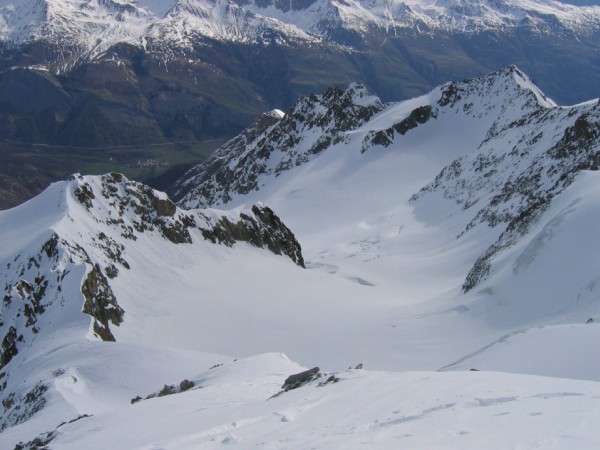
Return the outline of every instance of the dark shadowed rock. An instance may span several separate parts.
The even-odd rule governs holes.
[[[24,423],[40,411],[46,406],[47,400],[45,395],[48,390],[48,386],[40,382],[27,392],[18,396],[14,392],[4,398],[2,402],[4,409],[0,415],[0,432],[9,427]],[[34,447],[38,449],[43,447]]]
[[[364,153],[370,146],[378,145],[385,147],[389,146],[393,141],[396,134],[404,135],[409,131],[415,128],[419,125],[425,123],[432,118],[436,118],[437,114],[430,105],[426,105],[417,108],[411,112],[407,118],[397,123],[391,127],[385,130],[373,131],[366,136],[363,142],[362,152]]]
[[[86,299],[83,308],[83,313],[90,315],[94,320],[93,330],[103,341],[116,341],[110,329],[109,322],[117,326],[123,322],[124,311],[119,305],[106,278],[97,264],[88,274],[82,286],[82,293]]]
[[[18,351],[16,343],[18,339],[17,332],[15,328],[11,326],[6,334],[3,339],[0,357],[0,368],[4,367],[7,364],[12,360],[12,358],[18,354]]]
[[[152,205],[159,216],[166,216],[171,217],[175,215],[176,210],[176,206],[171,200],[167,199],[160,199],[153,196]]]
[[[320,370],[318,366],[300,373],[291,375],[287,378],[282,386],[283,391],[287,391],[298,388],[316,379],[320,376]]]
[[[203,237],[212,242],[231,246],[236,242],[247,242],[254,246],[261,248],[266,248],[276,254],[288,256],[294,262],[301,267],[305,267],[300,245],[291,231],[269,207],[253,205],[252,210],[253,216],[242,213],[239,221],[233,222],[226,217],[222,217],[212,228],[202,229]]]

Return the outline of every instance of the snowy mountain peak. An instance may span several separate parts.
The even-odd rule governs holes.
[[[116,43],[123,42],[140,45],[140,35],[156,19],[151,10],[138,8],[136,2],[130,1],[102,0],[87,1],[75,0],[26,0],[22,2],[12,2],[4,0],[0,3],[0,40],[15,44],[37,41],[49,42],[60,46],[65,51],[86,55],[98,55]]]
[[[490,274],[492,262],[501,252],[515,245],[531,228],[550,206],[554,198],[564,191],[584,170],[598,170],[598,153],[600,149],[600,109],[595,101],[569,107],[559,107],[542,93],[529,78],[515,67],[511,67],[490,76],[485,83],[479,85],[479,93],[491,98],[500,113],[487,128],[486,136],[473,151],[453,161],[440,172],[435,179],[414,196],[413,200],[440,194],[454,201],[466,211],[469,219],[458,232],[459,237],[484,224],[496,230],[495,240],[475,263],[466,278],[463,288],[467,292],[480,284]],[[453,84],[446,88],[440,102],[449,104],[462,102],[462,97],[471,91],[468,83],[463,85]]]
[[[344,92],[340,100],[345,103],[350,102],[354,105],[370,109],[379,110],[383,107],[383,104],[379,98],[368,90],[367,87],[360,83],[351,83]]]
[[[384,108],[383,101],[371,94],[363,84],[355,83],[344,90],[336,87],[327,89],[323,94],[303,97],[283,116],[265,115],[240,135],[227,143],[204,163],[192,169],[174,188],[174,195],[187,207],[225,204],[235,196],[242,195],[260,189],[264,178],[278,175],[294,167],[307,163],[328,147],[343,143],[347,137],[347,132],[360,126]]]
[[[553,101],[547,98],[528,77],[515,66],[510,66],[483,77],[446,84],[421,97],[396,105],[385,105],[362,84],[354,83],[344,90],[337,88],[328,89],[321,96],[311,95],[300,99],[281,120],[266,115],[239,136],[222,147],[206,162],[193,169],[176,184],[173,195],[188,207],[225,204],[235,197],[259,190],[265,177],[274,176],[314,159],[322,150],[363,135],[361,151],[366,152],[372,147],[392,145],[396,135],[404,135],[411,130],[441,115],[461,114],[475,120],[485,119],[489,135],[508,126],[518,117],[556,106]],[[373,128],[368,125],[369,121],[387,108],[395,113],[384,116],[394,118],[391,124],[387,119],[375,120]]]
[[[515,117],[537,113],[545,109],[555,108],[556,104],[551,100],[534,84],[530,78],[515,66],[512,65],[482,77],[456,82],[451,82],[441,86],[421,97],[389,107],[395,111],[395,122],[386,128],[381,128],[379,125],[368,131],[363,141],[362,152],[366,152],[373,146],[388,146],[392,144],[396,135],[403,135],[420,125],[444,115],[458,114],[468,119],[487,122],[481,129],[486,129],[488,138],[505,128],[514,125]]]
[[[508,72],[508,76],[512,75],[517,83],[522,89],[530,91],[534,94],[537,99],[538,103],[542,106],[548,108],[556,107],[557,105],[554,101],[548,98],[533,81],[530,77],[520,70],[514,65],[508,67],[502,72]]]
[[[482,77],[460,82],[453,82],[441,87],[441,96],[438,102],[439,106],[453,106],[460,102],[463,106],[479,97],[478,103],[498,106],[502,104],[505,109],[509,106],[506,102],[510,102],[511,106],[523,109],[540,107],[549,108],[556,107],[555,103],[544,94],[534,83],[531,79],[514,65],[505,68]]]

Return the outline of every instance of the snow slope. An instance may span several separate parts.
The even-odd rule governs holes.
[[[596,381],[600,381],[597,360],[592,356],[597,349],[599,328],[592,322],[584,324],[575,324],[544,326],[513,333],[479,350],[444,368],[444,370],[468,370],[473,367],[483,371],[500,370],[506,372],[535,374],[552,377],[578,379],[583,374],[587,374],[587,378]],[[582,342],[591,342],[592,346],[582,346]]]
[[[212,159],[189,172],[177,186],[181,204],[190,207],[217,205],[237,206],[258,201],[271,205],[300,236],[308,266],[363,280],[367,284],[392,287],[402,286],[404,301],[413,302],[444,295],[465,284],[479,258],[488,258],[489,248],[501,250],[510,242],[503,234],[517,240],[522,234],[508,234],[524,211],[542,210],[542,205],[564,189],[581,169],[590,167],[598,148],[597,138],[591,139],[574,158],[556,158],[550,155],[568,144],[564,136],[582,116],[591,125],[599,113],[595,102],[568,108],[555,106],[518,68],[510,67],[483,78],[444,85],[422,97],[386,107],[356,85],[337,95],[355,110],[347,124],[336,122],[335,108],[328,107],[329,92],[314,100],[315,110],[306,109],[311,100],[303,99],[282,119],[256,129],[225,145]],[[524,173],[532,175],[530,184],[516,182]],[[535,181],[552,168],[544,184],[537,186]],[[370,98],[371,110],[361,106],[364,98]]]
[[[435,349],[442,336],[432,337],[432,354],[423,360],[420,347],[395,356],[394,321],[398,320],[399,305],[393,296],[372,297],[371,288],[357,279],[333,278],[324,272],[304,270],[287,257],[276,256],[241,242],[229,247],[208,242],[215,235],[225,243],[229,242],[220,225],[226,216],[230,223],[259,221],[261,209],[223,213],[215,210],[180,211],[161,194],[113,174],[100,177],[79,177],[54,185],[30,202],[0,214],[4,299],[2,306],[2,361],[1,388],[3,401],[1,446],[11,448],[20,441],[27,442],[43,431],[54,431],[61,423],[114,412],[133,408],[129,400],[159,391],[165,384],[175,384],[234,358],[283,348],[306,364],[322,364],[335,369],[362,361],[382,367],[418,366],[432,368],[459,358],[464,350],[453,343],[448,347]],[[278,369],[278,381],[301,367],[288,362],[283,369]],[[257,230],[263,240],[282,227],[271,224],[272,229]],[[281,235],[277,240],[288,243],[293,237]],[[388,347],[380,345],[390,338]],[[437,320],[427,326],[437,327]]]
[[[557,107],[518,69],[513,66],[485,77],[441,86],[426,96],[387,106],[359,85],[303,99],[290,111],[269,113],[181,182],[184,209],[177,208],[163,194],[113,174],[100,177],[79,177],[51,186],[43,195],[17,208],[0,213],[0,276],[5,288],[2,315],[0,448],[48,446],[55,448],[368,448],[596,448],[600,365],[596,358],[600,306],[596,298],[600,177],[596,166],[598,147],[598,101],[570,107]],[[318,365],[323,376],[299,388],[280,393],[286,377]],[[468,290],[464,285],[483,257],[488,268]]]
[[[475,352],[508,335],[542,325],[581,323],[598,316],[599,305],[596,298],[598,241],[593,225],[597,222],[597,157],[600,145],[598,100],[571,107],[558,107],[514,66],[485,77],[442,86],[422,97],[386,107],[356,85],[339,94],[354,119],[340,127],[334,108],[326,109],[331,94],[301,100],[282,119],[263,122],[224,146],[212,159],[189,172],[178,185],[181,204],[190,207],[214,205],[237,207],[258,201],[268,203],[294,230],[302,245],[307,268],[338,278],[347,278],[371,289],[373,298],[384,296],[396,299],[401,313],[393,323],[405,346],[398,352],[408,356],[417,340],[422,347],[439,339],[447,344],[455,339],[460,348],[490,339]],[[573,355],[578,360],[588,359],[593,339],[587,339]],[[597,379],[593,367],[570,375],[577,378]],[[315,147],[315,136],[326,136],[328,145]],[[416,318],[421,322],[421,331],[408,331]],[[366,97],[375,110],[361,109]],[[523,372],[544,374],[529,365]],[[499,362],[498,367],[513,367],[506,359]],[[312,111],[306,108],[307,102],[316,106]]]
[[[593,449],[599,436],[595,421],[599,405],[598,383],[529,376],[475,372],[434,373],[430,372],[387,373],[352,370],[336,374],[340,381],[317,387],[319,381],[270,399],[278,391],[286,373],[298,369],[282,356],[270,354],[237,361],[213,370],[209,379],[203,377],[202,388],[163,398],[148,400],[109,414],[99,414],[59,428],[50,446],[57,449],[102,448],[108,446],[115,449],[150,448],[180,449],[201,448],[329,449],[334,448],[408,449],[417,447],[436,449],[477,449],[483,446],[490,449],[523,448],[568,448]]]

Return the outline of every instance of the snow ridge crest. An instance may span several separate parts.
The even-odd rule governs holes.
[[[223,205],[233,198],[259,189],[263,179],[280,174],[313,159],[324,150],[347,140],[347,132],[358,128],[386,106],[362,84],[354,83],[344,90],[336,87],[327,89],[321,96],[313,94],[300,98],[283,117],[265,115],[240,135],[227,143],[205,162],[194,168],[177,183],[172,193],[186,208]]]
[[[168,249],[173,245],[194,245],[207,256],[215,250],[204,251],[215,244],[231,247],[240,241],[287,257],[300,267],[304,266],[301,248],[293,234],[267,206],[255,205],[248,211],[240,210],[227,213],[215,210],[182,211],[167,196],[140,183],[130,181],[120,174],[112,173],[101,176],[74,175],[69,182],[57,183],[32,201],[0,214],[3,237],[16,241],[14,253],[2,254],[0,280],[4,284],[3,301],[0,307],[0,369],[6,366],[35,339],[56,329],[51,323],[65,324],[90,321],[89,338],[112,342],[117,338],[113,331],[127,318],[127,312],[121,306],[113,284],[123,273],[139,271],[144,262],[132,257],[147,248]],[[59,205],[60,213],[40,216],[36,234],[32,235],[28,230],[19,231],[23,226],[21,220],[36,214],[40,202],[50,205]]]

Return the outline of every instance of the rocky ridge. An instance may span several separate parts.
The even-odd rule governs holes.
[[[472,217],[460,235],[482,224],[503,230],[498,238],[474,264],[463,285],[464,292],[471,290],[490,274],[492,259],[502,250],[516,243],[547,208],[553,199],[570,185],[581,171],[600,169],[600,102],[594,102],[570,108],[548,108],[540,107],[503,126],[493,128],[474,154],[467,155],[454,161],[440,172],[434,181],[413,197],[413,201],[436,192],[465,210],[472,211]]]
[[[114,340],[109,324],[117,326],[123,321],[124,313],[110,287],[110,280],[116,278],[121,270],[130,270],[131,266],[126,258],[128,242],[134,242],[145,233],[174,244],[194,244],[191,230],[197,230],[203,238],[213,243],[232,246],[237,242],[246,242],[260,248],[266,248],[274,253],[287,256],[296,264],[303,266],[301,248],[292,233],[270,209],[262,205],[254,205],[250,211],[241,211],[237,215],[222,214],[217,211],[182,211],[164,195],[140,183],[129,181],[123,175],[113,173],[100,177],[84,177],[77,175],[68,184],[67,191],[93,221],[95,230],[82,240],[62,237],[55,231],[49,231],[50,237],[31,255],[18,254],[5,265],[5,283],[1,326],[5,329],[0,357],[1,367],[5,366],[18,352],[19,347],[31,341],[39,331],[40,316],[55,302],[64,306],[62,281],[76,266],[85,267],[86,274],[80,286],[84,299],[82,312],[92,317],[94,335],[103,340]],[[14,273],[19,281],[9,282]],[[27,330],[27,338],[21,332],[16,330]]]
[[[197,246],[217,244],[229,246],[242,242],[288,257],[296,264],[303,267],[301,248],[292,233],[270,209],[258,204],[249,211],[224,213],[215,210],[182,211],[162,193],[115,173],[96,177],[74,176],[70,181],[56,184],[43,194],[14,212],[38,210],[37,206],[59,202],[58,218],[41,219],[46,228],[37,227],[27,247],[16,249],[14,254],[3,255],[1,280],[4,289],[0,313],[0,388],[4,409],[0,417],[0,427],[12,426],[25,420],[43,407],[43,385],[38,389],[39,395],[19,391],[9,378],[11,362],[27,351],[37,339],[47,339],[49,331],[57,324],[68,326],[70,322],[90,321],[90,338],[105,341],[115,341],[114,329],[127,320],[127,312],[119,303],[112,285],[123,271],[140,271],[135,262],[128,258],[128,251],[138,240],[146,239],[146,246],[163,242],[167,245],[193,245]],[[8,250],[11,236],[20,232],[3,221],[4,245]]]
[[[276,112],[265,115],[249,128],[215,152],[207,161],[189,171],[173,188],[172,195],[188,208],[204,205],[215,206],[228,203],[232,198],[260,189],[263,179],[274,176],[310,161],[330,146],[342,143],[348,140],[346,133],[361,126],[384,108],[384,103],[361,85],[353,84],[345,90],[337,88],[328,89],[321,95],[310,95],[302,98],[285,114]]]
[[[518,241],[554,198],[570,185],[581,170],[597,170],[599,145],[599,105],[597,100],[572,107],[559,107],[538,88],[527,75],[513,65],[484,77],[445,84],[423,97],[406,102],[413,106],[390,126],[381,127],[381,117],[393,114],[394,108],[407,108],[401,105],[384,105],[380,103],[360,120],[340,129],[338,137],[324,141],[318,152],[326,152],[339,142],[364,154],[385,151],[401,152],[404,139],[408,139],[418,128],[428,126],[432,135],[445,132],[449,143],[462,141],[467,134],[469,147],[453,150],[464,155],[448,164],[433,181],[412,196],[411,201],[418,213],[421,204],[427,204],[426,198],[439,196],[452,203],[469,218],[457,231],[457,239],[461,239],[475,228],[482,226],[491,228],[493,237],[466,277],[462,290],[467,292],[477,285],[489,274],[493,258],[497,253]],[[281,168],[289,170],[317,156],[305,142],[320,142],[297,137],[303,126],[282,128],[279,124],[290,123],[297,113],[293,108],[280,122],[257,136],[258,127],[250,128],[251,142],[242,135],[218,151],[212,159],[189,172],[178,184],[177,198],[187,207],[221,205],[234,200],[237,205],[251,192],[269,185],[269,180],[281,174]],[[308,97],[297,104],[312,106],[313,112],[305,111],[303,117],[322,116],[322,105],[312,103]],[[302,136],[312,136],[309,131]],[[349,117],[356,114],[349,110]]]

